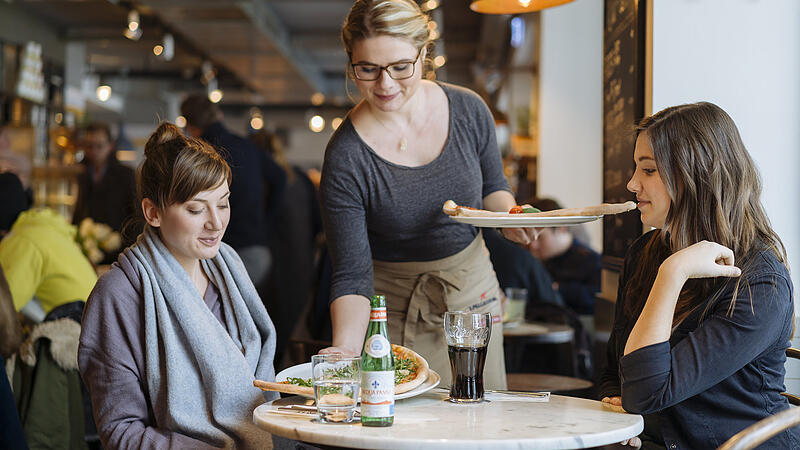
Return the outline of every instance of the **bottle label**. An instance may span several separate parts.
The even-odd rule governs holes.
[[[365,348],[365,352],[370,356],[374,358],[381,358],[387,356],[391,350],[390,344],[387,338],[380,334],[375,334],[367,339],[364,346]]]
[[[372,308],[370,314],[370,321],[381,321],[385,322],[387,319],[387,309],[384,307],[379,307],[377,308]]]
[[[392,417],[394,413],[394,371],[366,371],[362,373],[361,396],[361,416],[373,418]]]

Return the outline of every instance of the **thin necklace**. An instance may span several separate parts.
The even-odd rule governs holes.
[[[376,114],[372,114],[376,119],[386,130],[391,131],[400,135],[400,138],[398,147],[399,151],[404,152],[408,149],[407,140],[405,136],[401,133],[396,130],[394,130],[386,125]]]

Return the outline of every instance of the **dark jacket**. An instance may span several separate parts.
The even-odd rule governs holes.
[[[573,238],[572,245],[561,255],[542,262],[554,281],[558,283],[558,291],[566,304],[577,313],[583,315],[591,315],[594,311],[595,296],[601,289],[601,256],[596,252],[578,240]]]
[[[253,246],[262,246],[267,244],[267,237],[265,232],[267,217],[271,216],[279,206],[279,202],[270,199],[280,199],[286,183],[286,176],[283,170],[264,152],[260,150],[251,142],[228,131],[219,121],[207,126],[201,138],[214,145],[231,167],[232,173],[231,193],[230,197],[231,213],[230,222],[222,240],[236,249]]]
[[[77,225],[86,217],[90,217],[93,221],[110,226],[114,231],[121,232],[129,219],[133,218],[138,208],[136,204],[136,188],[135,171],[131,168],[120,163],[112,152],[108,159],[105,171],[100,179],[96,184],[92,179],[92,168],[90,163],[84,161],[84,171],[78,178],[78,196],[72,222]],[[130,245],[141,230],[141,226],[137,229],[129,229],[123,236],[123,244],[119,250],[105,256],[103,263],[110,263],[116,260],[119,251]]]
[[[762,419],[788,408],[788,401],[779,394],[784,391],[785,353],[791,336],[793,315],[792,284],[787,270],[771,252],[763,251],[754,256],[753,265],[744,272],[732,316],[728,312],[736,279],[730,279],[719,298],[712,303],[704,316],[704,304],[679,324],[669,341],[646,346],[622,357],[626,341],[641,311],[632,318],[625,318],[622,307],[632,299],[625,298],[624,288],[643,261],[643,247],[652,235],[651,231],[633,244],[625,260],[620,281],[614,326],[608,345],[608,366],[600,384],[600,397],[621,395],[623,406],[628,412],[649,415],[645,417],[645,432],[670,449],[716,448],[736,433]],[[800,432],[793,429],[783,432],[765,443],[763,448],[800,448]]]

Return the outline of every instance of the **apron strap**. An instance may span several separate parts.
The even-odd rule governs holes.
[[[444,271],[435,271],[421,274],[413,289],[408,308],[404,328],[402,345],[409,348],[413,348],[419,317],[428,324],[439,325],[443,323],[444,312],[448,311],[447,298],[452,291],[461,291],[466,280],[460,272]]]

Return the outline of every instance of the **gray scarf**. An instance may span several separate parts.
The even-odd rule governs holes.
[[[142,275],[142,291],[144,311],[145,357],[146,384],[158,427],[182,433],[217,446],[244,448],[261,448],[269,443],[269,435],[253,426],[252,411],[256,406],[277,396],[264,394],[252,386],[253,379],[274,380],[273,360],[276,346],[275,329],[240,259],[233,249],[223,242],[215,258],[201,261],[203,270],[219,290],[227,332],[207,306],[186,272],[165,246],[155,230],[147,227],[135,244],[126,251]]]

